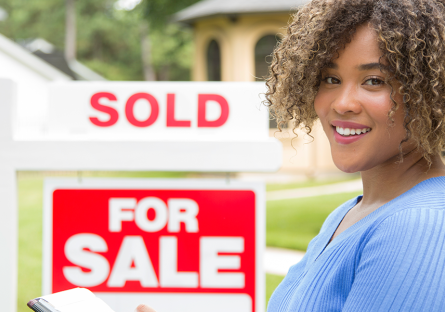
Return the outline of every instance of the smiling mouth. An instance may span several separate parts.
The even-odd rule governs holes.
[[[337,126],[338,127],[333,126],[335,131],[342,136],[346,137],[351,136],[355,136],[366,133],[372,130],[371,128],[353,129],[355,128],[344,128]]]

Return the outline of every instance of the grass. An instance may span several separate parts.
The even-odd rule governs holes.
[[[348,174],[350,175],[345,175],[341,177],[333,179],[319,180],[313,179],[305,181],[281,184],[281,183],[268,184],[266,187],[266,191],[273,191],[290,189],[308,187],[312,187],[316,186],[327,185],[342,182],[358,179],[361,177],[356,174]]]
[[[18,293],[18,312],[29,312],[26,302],[30,299],[41,295],[42,227],[43,181],[45,173],[29,172],[21,172],[18,179],[19,216]],[[351,193],[290,200],[273,201],[267,202],[267,222],[266,229],[267,237],[266,241],[268,246],[273,246],[305,250],[309,241],[317,234],[325,218],[332,210],[343,202],[359,193]],[[103,172],[99,173],[89,172],[66,172],[62,176],[81,177],[133,177],[140,178],[145,177],[154,178],[158,177],[167,178],[181,178],[193,176],[189,173],[177,173],[173,172],[167,173],[139,172]],[[268,301],[273,291],[283,278],[283,276],[266,274],[266,302]],[[299,187],[315,186],[325,183],[317,181],[303,184],[292,184],[292,188],[300,185]]]
[[[306,250],[308,244],[313,237],[317,235],[326,217],[337,207],[344,202],[362,193],[360,192],[344,193],[338,194],[304,198],[273,201],[267,202],[266,217],[266,245],[285,248],[301,250]]]
[[[19,243],[18,258],[18,295],[17,312],[27,312],[31,310],[25,304],[31,299],[41,295],[41,275],[42,253],[42,215],[43,193],[43,179],[35,177],[34,178],[18,179],[19,217],[19,235],[18,239]]]

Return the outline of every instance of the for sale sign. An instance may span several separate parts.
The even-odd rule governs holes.
[[[151,305],[160,312],[213,311],[238,311],[243,312],[262,311],[264,282],[260,262],[264,243],[264,189],[259,184],[248,184],[230,181],[200,180],[124,180],[120,179],[72,180],[48,179],[45,184],[44,292],[51,293],[77,287],[87,287],[103,299],[117,312],[132,311],[140,303]]]

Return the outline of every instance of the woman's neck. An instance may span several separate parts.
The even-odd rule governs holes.
[[[361,172],[363,184],[363,197],[360,206],[364,209],[371,206],[380,206],[386,203],[407,191],[419,183],[432,177],[445,176],[445,167],[439,154],[430,157],[432,162],[430,167],[421,152],[415,151],[404,156],[403,162],[400,163],[395,161]]]

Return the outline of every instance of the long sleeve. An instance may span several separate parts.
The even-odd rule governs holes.
[[[355,262],[356,268],[353,284],[342,310],[343,312],[372,311],[445,311],[445,213],[443,209],[426,208],[420,209],[404,209],[391,216],[367,233],[368,237],[361,246],[362,251],[358,253]],[[432,207],[425,203],[425,207]]]

